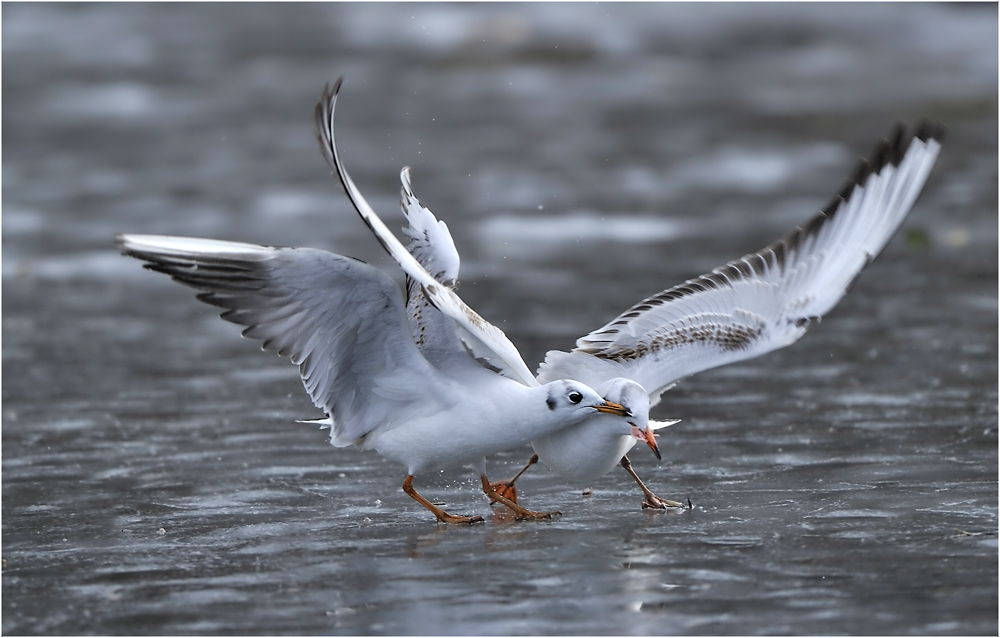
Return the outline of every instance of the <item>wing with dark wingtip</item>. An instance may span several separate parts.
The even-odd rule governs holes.
[[[428,300],[438,309],[453,320],[460,331],[462,341],[472,350],[476,357],[484,358],[503,374],[529,387],[539,385],[516,348],[502,331],[476,313],[450,288],[438,282],[407,250],[385,225],[368,203],[342,164],[335,142],[333,121],[337,97],[341,82],[339,78],[333,88],[326,87],[315,109],[315,114],[321,150],[328,163],[337,175],[356,210],[385,249],[407,275],[419,283]]]
[[[922,189],[941,148],[943,127],[923,122],[914,133],[907,134],[899,124],[890,140],[880,140],[870,160],[863,160],[837,196],[809,222],[764,249],[640,301],[606,325],[579,339],[572,352],[550,351],[539,371],[540,382],[569,377],[592,385],[613,377],[631,378],[644,386],[654,397],[676,380],[718,366],[755,357],[792,344],[837,304],[866,265],[879,254],[902,223]]]
[[[335,445],[353,444],[377,426],[391,421],[399,413],[435,403],[434,369],[416,349],[407,326],[399,286],[384,273],[359,261],[315,249],[265,247],[242,243],[180,237],[141,235],[119,235],[115,240],[125,254],[147,262],[145,267],[171,276],[174,280],[199,290],[198,299],[225,310],[221,318],[246,327],[242,335],[263,342],[263,348],[290,358],[300,369],[302,381],[314,404],[332,417],[331,442]]]

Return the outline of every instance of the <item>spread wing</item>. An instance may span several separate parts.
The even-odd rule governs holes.
[[[197,299],[225,310],[221,318],[246,327],[242,335],[263,341],[263,348],[290,358],[300,369],[302,381],[314,404],[332,417],[331,441],[336,445],[350,445],[394,416],[433,402],[436,372],[418,351],[410,335],[398,285],[383,272],[356,260],[309,248],[274,248],[241,243],[189,238],[145,235],[118,235],[115,240],[125,254],[147,262],[144,267],[171,276],[174,280],[202,291]]]
[[[441,284],[453,290],[457,285],[460,259],[457,250],[445,223],[437,220],[431,211],[422,205],[412,192],[410,181],[409,168],[405,167],[401,172],[401,206],[409,224],[402,231],[410,238],[407,249],[428,272]],[[407,296],[406,305],[407,317],[414,340],[422,353],[434,365],[443,365],[448,368],[462,358],[468,359],[468,355],[457,334],[455,322],[432,305],[426,296],[420,283],[407,275],[406,282]]]
[[[609,378],[626,377],[642,384],[654,399],[671,383],[698,372],[765,354],[795,342],[842,298],[862,269],[880,253],[907,215],[924,184],[940,150],[943,130],[925,122],[911,135],[898,125],[891,140],[880,140],[871,161],[862,161],[853,177],[827,207],[803,226],[762,250],[640,301],[603,327],[579,339],[573,352],[550,351],[540,368],[539,381],[570,377],[594,386]]]
[[[445,221],[439,221],[430,210],[423,206],[413,193],[410,178],[410,167],[404,167],[400,173],[401,187],[401,206],[408,223],[403,232],[410,240],[407,246],[409,251],[434,279],[448,287],[454,289],[457,283],[459,272],[460,258]]]
[[[502,373],[530,387],[539,385],[516,349],[502,331],[484,319],[462,301],[454,291],[438,282],[406,249],[384,224],[367,202],[354,183],[341,162],[335,143],[333,121],[335,106],[341,80],[337,80],[333,88],[326,87],[315,111],[321,150],[327,162],[336,173],[359,214],[386,250],[400,266],[406,274],[420,284],[428,300],[438,309],[456,322],[462,341],[472,350],[476,357],[486,359]]]

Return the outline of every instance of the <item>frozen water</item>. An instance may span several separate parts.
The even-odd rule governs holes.
[[[3,633],[8,634],[997,634],[997,5],[370,4],[77,5],[3,4]],[[353,175],[390,226],[398,227],[398,170],[410,164],[419,197],[449,224],[463,257],[463,298],[510,334],[530,363],[602,324],[633,302],[773,241],[826,203],[852,165],[897,119],[938,118],[951,127],[944,152],[909,221],[836,310],[791,349],[684,380],[653,415],[684,419],[661,436],[662,463],[637,450],[632,463],[656,493],[696,504],[687,512],[641,512],[639,490],[618,470],[583,491],[536,467],[520,484],[525,503],[565,514],[551,523],[516,523],[487,505],[471,472],[458,470],[418,479],[417,487],[455,512],[486,515],[485,526],[441,527],[399,490],[405,470],[373,454],[327,446],[324,433],[293,420],[317,417],[291,366],[246,341],[186,290],[116,254],[114,232],[172,233],[283,245],[311,245],[362,258],[400,277],[353,211],[317,153],[311,113],[323,83],[343,73],[347,76],[338,110],[338,138]],[[497,480],[514,471],[531,451],[500,453],[487,467]],[[598,293],[578,294],[585,275]]]

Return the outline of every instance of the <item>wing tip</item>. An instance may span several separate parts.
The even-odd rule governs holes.
[[[924,118],[918,122],[914,137],[925,143],[932,141],[932,140],[942,144],[947,135],[947,126],[941,122]]]
[[[344,75],[342,73],[333,83],[332,85],[328,82],[324,84],[324,88],[322,93],[321,102],[316,106],[329,105],[335,101],[338,95],[344,79]]]
[[[335,145],[333,138],[333,114],[335,110],[336,101],[345,76],[340,75],[332,85],[328,81],[324,86],[320,99],[314,107],[314,114],[316,126],[316,133],[322,155],[332,170],[336,171]]]
[[[412,197],[411,174],[411,166],[404,166],[400,171],[400,179],[402,187],[405,190],[406,194]]]
[[[873,174],[877,175],[887,166],[899,166],[909,151],[913,141],[918,140],[925,144],[934,141],[939,144],[943,142],[947,129],[943,123],[926,118],[921,118],[913,129],[909,131],[903,122],[896,122],[889,137],[879,139],[868,158],[863,157],[859,159],[849,177],[835,195],[820,211],[825,215],[831,217],[841,205],[848,201],[856,188],[864,185]]]

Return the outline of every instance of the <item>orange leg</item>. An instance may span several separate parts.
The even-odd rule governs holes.
[[[484,474],[481,478],[483,492],[490,498],[491,502],[498,502],[506,506],[514,512],[516,520],[528,520],[547,519],[557,515],[562,515],[560,511],[538,512],[528,510],[507,498],[497,493],[492,487],[487,477]]]
[[[508,499],[513,503],[517,503],[517,490],[514,484],[517,479],[530,467],[539,461],[538,455],[534,454],[527,463],[514,477],[507,481],[499,481],[491,483],[490,486],[497,494]]]
[[[470,524],[485,521],[481,516],[472,517],[451,515],[439,508],[423,497],[412,487],[412,475],[408,475],[405,480],[402,487],[403,491],[434,514],[439,522],[457,524]]]
[[[630,462],[625,455],[621,461],[621,466],[631,475],[645,495],[645,498],[642,504],[642,509],[666,509],[669,507],[686,507],[681,503],[666,499],[662,499],[649,490],[633,470]]]

